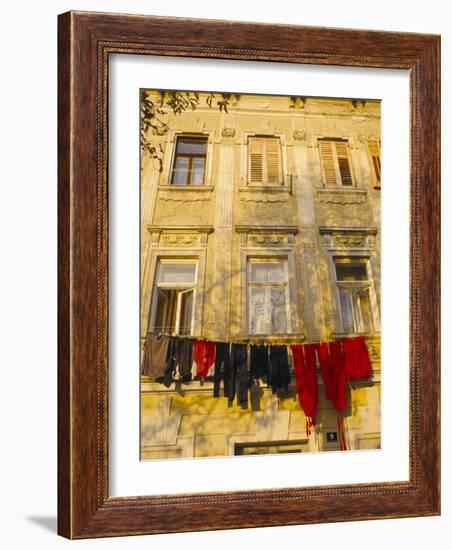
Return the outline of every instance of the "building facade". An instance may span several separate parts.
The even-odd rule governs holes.
[[[380,102],[374,101],[277,96],[230,95],[226,111],[206,103],[207,94],[200,93],[197,108],[170,115],[169,124],[161,129],[149,128],[146,137],[159,151],[158,157],[142,154],[141,178],[141,347],[148,331],[188,335],[219,341],[237,341],[248,338],[255,342],[284,343],[325,341],[355,334],[365,335],[372,363],[372,378],[348,387],[348,407],[345,413],[345,429],[348,449],[380,448]],[[223,397],[213,398],[212,381],[194,381],[167,387],[142,375],[141,384],[142,427],[141,459],[330,450],[338,450],[336,411],[326,399],[319,372],[319,406],[316,429],[307,437],[305,430],[305,418],[298,401],[294,379],[287,395],[275,395],[262,384],[250,389],[251,406],[245,410]],[[158,92],[148,91],[149,97],[159,98]]]

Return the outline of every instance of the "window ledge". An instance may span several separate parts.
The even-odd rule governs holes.
[[[183,186],[163,185],[158,187],[158,199],[164,201],[177,201],[182,202],[203,201],[207,201],[211,200],[213,188],[213,185],[191,186]]]
[[[213,185],[182,185],[179,186],[175,185],[158,185],[158,190],[167,191],[172,191],[177,192],[175,191],[189,192],[194,191],[203,192],[212,192],[214,187]]]
[[[365,201],[367,193],[367,189],[347,188],[320,188],[316,190],[320,202],[339,204],[347,204],[362,203]]]
[[[334,338],[345,338],[350,337],[363,336],[366,338],[376,338],[380,337],[380,332],[378,331],[374,331],[372,332],[357,332],[349,333],[341,332],[333,333],[332,336]]]
[[[260,192],[275,193],[282,192],[291,193],[291,189],[288,185],[273,186],[269,186],[248,185],[239,187],[239,192],[250,192],[248,191]]]

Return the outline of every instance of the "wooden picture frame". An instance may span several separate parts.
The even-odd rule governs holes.
[[[440,38],[432,35],[201,20],[82,12],[69,12],[59,16],[58,175],[58,291],[59,303],[58,326],[58,533],[68,538],[79,538],[299,524],[432,515],[440,514],[439,333],[440,175],[439,146]],[[409,481],[260,490],[137,497],[109,497],[108,484],[108,161],[108,60],[111,53],[214,58],[401,69],[410,70],[411,143],[410,224],[410,426]]]

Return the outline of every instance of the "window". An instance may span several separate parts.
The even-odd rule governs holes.
[[[178,262],[167,260],[161,260],[158,264],[154,288],[152,314],[152,327],[155,332],[186,335],[191,334],[193,317],[194,290],[196,277],[196,262]]]
[[[247,455],[276,454],[286,454],[299,453],[307,451],[307,440],[284,440],[282,441],[278,441],[246,443],[236,443],[234,447],[234,453],[236,456]]]
[[[248,322],[250,335],[263,335],[284,334],[290,332],[288,310],[289,305],[288,282],[287,260],[253,259],[248,262]]]
[[[249,165],[249,181],[250,185],[267,186],[280,186],[284,184],[282,175],[280,146],[280,142],[278,138],[272,137],[250,137],[248,143]]]
[[[380,142],[377,140],[368,140],[368,150],[370,158],[374,176],[375,187],[381,187],[381,171],[380,148]]]
[[[352,186],[353,182],[348,147],[348,143],[346,140],[320,139],[318,141],[323,173],[324,183],[326,187],[330,187],[339,185],[346,186]]]
[[[372,284],[368,277],[367,260],[335,258],[335,269],[336,283],[338,290],[343,333],[364,333],[373,331],[373,324],[370,293]]]
[[[179,136],[176,142],[176,148],[171,181],[172,185],[178,186],[195,185],[204,185],[207,144],[207,138],[203,137],[185,136]]]

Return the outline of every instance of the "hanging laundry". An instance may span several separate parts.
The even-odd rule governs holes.
[[[333,401],[332,388],[332,367],[330,357],[329,346],[328,342],[321,342],[318,346],[318,352],[320,367],[321,372],[324,383],[325,393],[328,400]]]
[[[265,345],[259,345],[255,344],[250,346],[250,385],[257,380],[262,379],[266,382],[268,381],[269,363],[269,347]]]
[[[318,401],[318,387],[316,365],[316,357],[315,353],[318,346],[317,344],[295,344],[290,346],[292,352],[297,392],[301,407],[306,415],[306,435],[310,437],[311,431],[311,427],[315,426]]]
[[[344,368],[347,381],[354,379],[358,379],[369,378],[371,371],[371,364],[364,336],[355,336],[357,337],[345,338],[342,340],[344,356]]]
[[[169,343],[169,336],[164,334],[159,334],[151,332],[148,332],[145,342],[143,359],[142,364],[142,374],[150,377],[154,379],[160,379],[164,376],[167,366],[167,362]]]
[[[290,380],[290,373],[287,350],[287,347],[283,345],[272,345],[270,348],[270,356],[269,369],[268,384],[272,389],[272,393],[276,393],[277,390],[284,389],[287,393]]]
[[[214,363],[215,355],[215,343],[211,341],[195,339],[193,345],[193,357],[195,364],[195,376],[202,378],[206,378],[210,374],[209,371]]]
[[[231,378],[232,372],[231,373],[230,350],[230,343],[218,342],[217,341],[215,351],[214,387],[213,392],[213,397],[219,397],[220,393],[220,386],[222,380],[223,382],[223,395],[227,397],[230,395]]]
[[[247,357],[248,357],[246,344],[232,344],[231,349],[231,355],[230,357],[232,369],[232,383],[230,389],[229,397],[230,401],[234,400],[236,393],[237,395],[237,403],[243,408],[248,408],[248,399],[249,379],[248,364]]]
[[[331,366],[331,373],[329,393],[331,397],[331,400],[337,412],[337,421],[341,451],[347,449],[343,416],[343,410],[347,407],[346,394],[346,379],[344,367],[344,359],[343,355],[342,340],[329,342],[329,347]]]
[[[169,341],[167,364],[164,376],[164,386],[169,387],[173,381],[178,380],[184,382],[188,382],[191,378],[192,357],[193,339],[188,337],[170,336]]]

